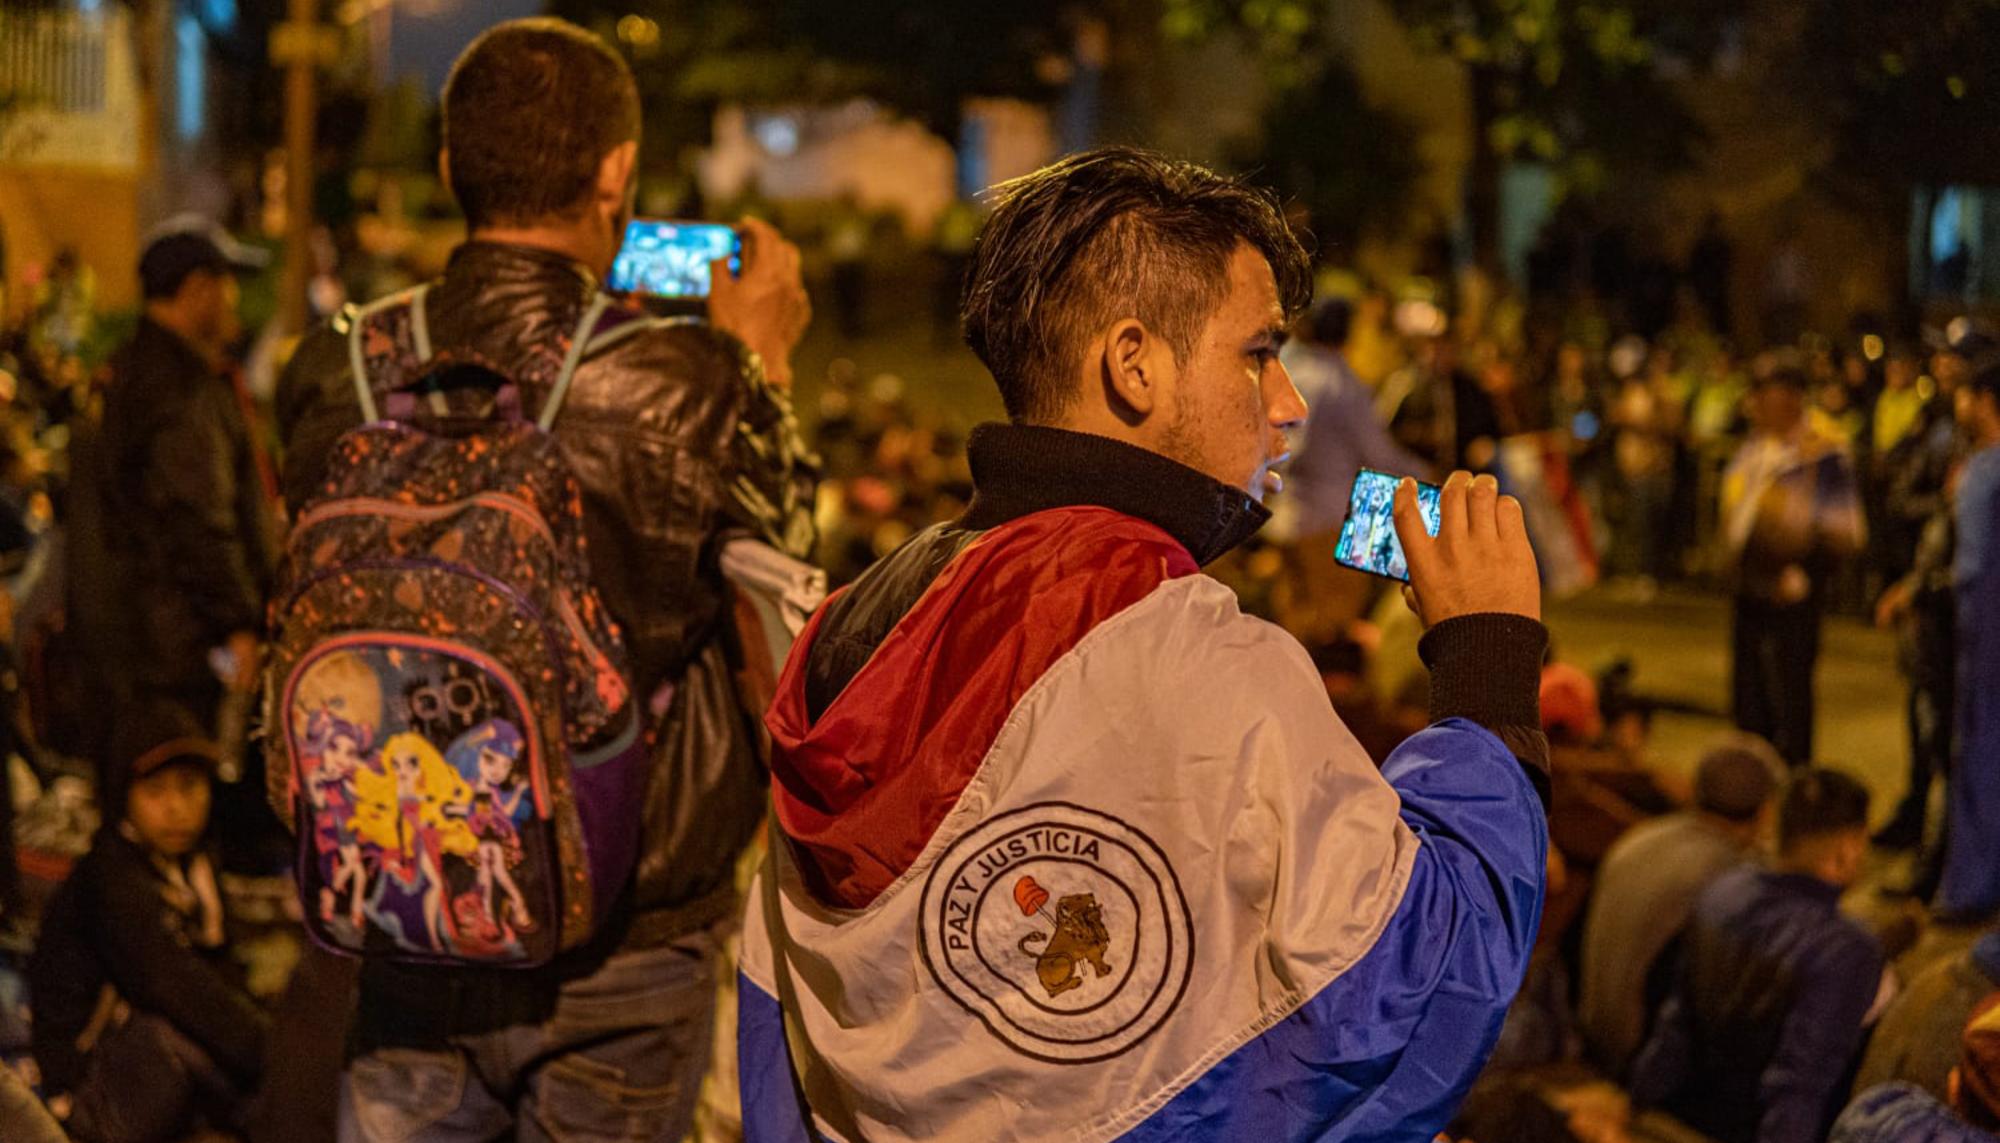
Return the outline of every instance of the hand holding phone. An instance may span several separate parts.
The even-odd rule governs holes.
[[[739,275],[715,277],[707,308],[711,324],[737,338],[761,357],[766,378],[779,389],[789,389],[791,382],[791,354],[803,336],[811,318],[811,306],[803,284],[798,249],[768,223],[747,217],[740,225],[743,242],[742,265]]]
[[[1495,478],[1456,471],[1438,493],[1437,524],[1431,525],[1421,507],[1417,482],[1405,479],[1395,490],[1393,521],[1406,554],[1411,587],[1405,592],[1427,629],[1455,617],[1489,612],[1541,619],[1541,588],[1535,556],[1528,538],[1522,506],[1513,497],[1500,495]]]

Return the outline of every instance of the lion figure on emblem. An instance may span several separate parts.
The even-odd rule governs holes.
[[[1036,959],[1038,978],[1051,999],[1083,985],[1082,965],[1088,963],[1097,979],[1108,975],[1111,969],[1103,958],[1111,939],[1102,919],[1102,908],[1091,893],[1064,895],[1057,904],[1054,935],[1039,931],[1024,935],[1018,946],[1021,952]],[[1039,950],[1029,947],[1045,943],[1046,947]]]

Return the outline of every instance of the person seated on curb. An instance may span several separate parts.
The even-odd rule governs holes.
[[[1648,1019],[1660,1001],[1656,968],[1688,919],[1698,894],[1724,872],[1746,860],[1765,831],[1770,803],[1783,777],[1783,762],[1763,740],[1737,734],[1709,749],[1697,767],[1693,807],[1641,824],[1617,840],[1598,867],[1595,891],[1584,926],[1578,1016],[1593,1061],[1620,1076],[1643,1041]]]
[[[80,1143],[153,1143],[179,1137],[199,1118],[221,1127],[233,1123],[259,1078],[267,1020],[234,978],[214,860],[206,846],[216,749],[182,708],[160,703],[123,711],[114,729],[105,829],[51,902],[28,974],[33,1006],[33,1047],[53,1109]]]
[[[1944,1102],[1918,1085],[1901,1081],[1877,1085],[1860,1093],[1833,1127],[1829,1143],[2000,1143],[2000,992],[1981,1001],[1958,1039],[1959,1063],[1949,1074]]]
[[[1633,1067],[1630,1085],[1636,1104],[1664,1109],[1723,1143],[1818,1143],[1838,1108],[1870,1014],[1883,989],[1884,955],[1876,937],[1838,910],[1839,895],[1860,876],[1868,847],[1868,790],[1838,770],[1802,770],[1787,785],[1778,805],[1778,852],[1771,865],[1745,864],[1721,875],[1697,897],[1681,946],[1676,980]]]
[[[1854,1084],[1856,1095],[1880,1084],[1899,1081],[1916,1084],[1939,1098],[1946,1097],[1948,1077],[1959,1061],[1958,1031],[1963,1028],[1980,1001],[2000,990],[2000,928],[1987,931],[1961,954],[1941,960],[1915,975],[1885,1010],[1870,1041]]]

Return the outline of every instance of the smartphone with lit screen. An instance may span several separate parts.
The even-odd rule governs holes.
[[[665,299],[705,299],[711,291],[710,264],[726,257],[732,274],[741,272],[741,234],[733,227],[721,224],[657,219],[634,219],[629,223],[607,285],[612,292]]]
[[[1406,559],[1392,519],[1395,491],[1404,478],[1365,468],[1358,473],[1350,498],[1348,514],[1337,541],[1335,559],[1341,565],[1361,571],[1407,582],[1409,577]],[[1418,504],[1428,533],[1435,536],[1440,528],[1440,488],[1436,485],[1418,481]]]

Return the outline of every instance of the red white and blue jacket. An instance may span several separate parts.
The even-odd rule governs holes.
[[[1279,629],[1239,612],[1233,593],[1198,570],[1260,525],[1264,512],[1244,495],[1156,455],[1083,434],[1019,426],[982,428],[971,443],[977,494],[965,518],[917,537],[820,610],[792,653],[770,714],[776,818],[783,835],[750,898],[741,966],[739,1052],[748,1140],[1429,1140],[1447,1121],[1482,1064],[1524,974],[1542,904],[1546,831],[1533,768],[1546,751],[1533,727],[1541,625],[1517,617],[1477,616],[1442,625],[1425,638],[1439,720],[1376,768],[1336,716],[1305,650]]]

